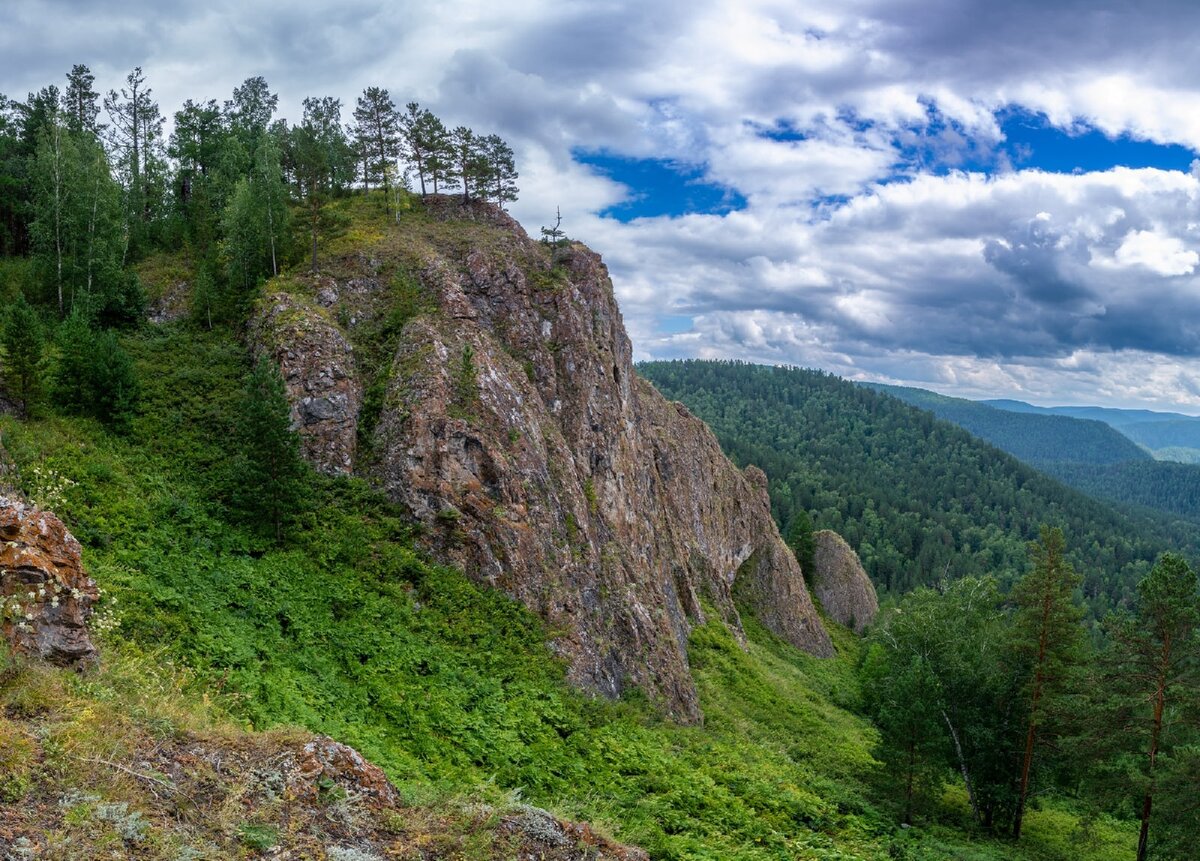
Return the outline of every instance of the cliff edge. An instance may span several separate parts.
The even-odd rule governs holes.
[[[436,197],[349,246],[318,275],[275,281],[254,323],[254,340],[281,363],[306,451],[318,468],[335,473],[352,470],[380,485],[425,527],[423,541],[434,554],[521,601],[546,619],[574,683],[612,697],[636,684],[680,720],[697,720],[701,714],[685,651],[690,630],[714,613],[740,636],[741,623],[733,592],[777,635],[817,656],[833,653],[799,569],[771,518],[762,472],[738,469],[724,456],[711,430],[679,404],[669,402],[634,372],[631,346],[601,257],[577,242],[554,250],[530,239],[517,223],[492,205]]]

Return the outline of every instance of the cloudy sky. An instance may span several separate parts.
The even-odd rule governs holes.
[[[281,114],[295,119],[304,95],[339,95],[348,105],[367,84],[387,87],[400,104],[415,98],[449,121],[507,137],[518,153],[522,194],[513,211],[533,234],[562,206],[564,228],[605,255],[639,358],[723,357],[820,367],[848,377],[910,384],[966,396],[1016,397],[1035,402],[1146,406],[1200,413],[1200,162],[1200,3],[973,0],[652,0],[384,2],[380,0],[249,0],[85,2],[81,0],[5,0],[0,43],[0,91],[16,97],[61,78],[73,62],[88,63],[105,90],[140,63],[166,114],[188,98],[226,98],[243,78],[263,74],[280,96]]]

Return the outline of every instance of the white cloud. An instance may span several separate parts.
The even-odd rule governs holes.
[[[0,90],[14,96],[57,80],[75,62],[89,62],[105,90],[140,63],[168,113],[186,98],[225,98],[242,79],[262,73],[281,94],[281,113],[295,119],[304,95],[335,93],[349,105],[365,85],[385,85],[399,101],[416,98],[448,118],[507,136],[520,158],[522,197],[512,211],[535,233],[561,205],[568,233],[594,245],[609,262],[638,355],[718,355],[815,364],[850,375],[934,384],[964,393],[1068,399],[1194,405],[1200,338],[1199,172],[1118,169],[1072,176],[1006,168],[1002,154],[993,176],[944,170],[992,156],[1003,142],[995,111],[1012,106],[1046,113],[1060,127],[1094,126],[1109,134],[1200,148],[1200,88],[1179,34],[1200,30],[1200,6],[1188,0],[1126,4],[1095,15],[1040,0],[930,2],[926,0],[744,0],[489,3],[471,0],[440,3],[310,0],[94,3],[83,0],[9,0],[0,41]],[[711,180],[737,188],[750,202],[743,212],[619,223],[596,215],[631,192],[573,161],[576,147],[701,164]],[[692,332],[661,335],[655,322],[664,314],[695,319]],[[901,182],[894,175],[898,161],[922,152]]]

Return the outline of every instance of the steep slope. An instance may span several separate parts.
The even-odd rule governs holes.
[[[640,364],[639,370],[669,397],[679,398],[712,426],[735,461],[759,463],[769,477],[775,516],[786,523],[798,507],[809,510],[817,527],[834,529],[854,547],[876,586],[900,592],[954,575],[990,573],[1011,581],[1026,569],[1025,542],[1036,538],[1039,523],[1059,524],[1065,531],[1075,566],[1087,576],[1084,595],[1096,618],[1131,599],[1134,586],[1160,551],[1171,549],[1193,553],[1198,549],[1194,526],[1123,512],[1062,485],[955,426],[890,397],[820,372],[734,363],[689,361]]]
[[[634,684],[683,720],[701,717],[686,654],[689,631],[705,622],[710,608],[737,633],[742,629],[734,591],[776,634],[814,655],[832,652],[796,562],[774,527],[762,473],[735,469],[703,423],[638,378],[609,277],[598,255],[578,243],[554,250],[532,241],[514,221],[491,205],[439,198],[347,246],[320,277],[295,278],[274,284],[255,323],[256,339],[283,367],[307,451],[320,468],[337,473],[343,461],[319,453],[349,451],[356,436],[364,446],[354,470],[376,482],[426,527],[424,542],[438,557],[461,565],[468,574],[521,600],[560,633],[557,643],[576,683],[612,697]],[[372,404],[357,426],[345,420],[356,402],[352,393],[338,401],[347,411],[325,408],[353,363]],[[352,364],[341,345],[342,333],[358,349]]]
[[[1012,411],[965,399],[950,397],[922,389],[869,383],[864,385],[926,410],[963,428],[1023,461],[1036,465],[1054,462],[1101,464],[1151,460],[1150,456],[1127,437],[1102,421],[1051,414]]]

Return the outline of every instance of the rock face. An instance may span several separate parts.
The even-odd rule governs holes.
[[[873,622],[878,612],[878,601],[874,587],[862,566],[859,557],[840,535],[830,530],[822,530],[815,533],[814,569],[812,573],[813,590],[826,613],[837,622],[860,633]]]
[[[277,293],[268,297],[264,312],[257,321],[256,344],[270,353],[281,369],[292,406],[292,425],[299,433],[303,455],[320,472],[331,475],[347,475],[352,470],[357,442],[357,422],[363,392],[356,378],[353,351],[349,342],[323,308],[294,294]]]
[[[637,684],[680,720],[701,716],[686,654],[688,635],[712,612],[741,636],[734,592],[777,634],[806,651],[825,656],[833,652],[793,556],[783,543],[770,514],[764,476],[756,468],[741,472],[723,455],[712,432],[680,404],[670,403],[634,372],[631,347],[601,258],[578,243],[552,254],[494,206],[433,200],[433,217],[397,228],[395,266],[418,280],[433,311],[409,319],[398,338],[381,410],[355,470],[377,482],[426,526],[425,541],[437,556],[462,566],[471,577],[506,591],[547,620],[575,683],[612,697]],[[277,324],[270,325],[286,367],[296,367],[306,349]],[[340,295],[375,272],[349,259],[331,291]],[[360,305],[348,305],[340,318],[367,316]],[[308,389],[301,379],[292,397]]]
[[[3,635],[13,650],[60,664],[77,665],[94,662],[98,654],[90,639],[87,622],[98,594],[95,583],[83,572],[80,560],[80,545],[55,515],[8,496],[0,496],[0,603]]]

